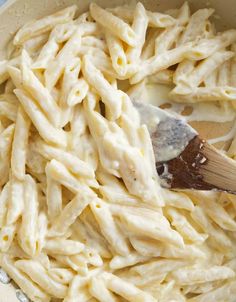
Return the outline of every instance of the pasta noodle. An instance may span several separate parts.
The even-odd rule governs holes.
[[[236,61],[236,29],[217,33],[210,18],[214,11],[210,8],[204,8],[192,13],[187,2],[179,8],[163,13],[147,10],[142,3],[132,3],[117,7],[103,8],[94,3],[81,15],[77,17],[77,6],[71,6],[49,16],[27,23],[17,32],[9,49],[9,58],[0,62],[0,83],[2,87],[0,98],[0,266],[32,302],[96,302],[117,302],[121,301],[142,302],[234,302],[236,294],[236,212],[235,197],[226,193],[171,190],[162,188],[161,181],[157,175],[151,138],[146,125],[142,125],[141,119],[132,101],[151,102],[167,111],[185,115],[186,106],[192,112],[184,117],[188,121],[233,121],[236,116]],[[225,137],[214,138],[211,142],[234,138],[227,154],[236,160],[235,126]],[[168,93],[159,100],[156,91]]]
[[[13,141],[12,146],[11,167],[13,175],[17,177],[20,180],[24,180],[25,174],[26,155],[28,142],[30,123],[30,121],[21,106],[20,105],[17,114],[16,122]]]
[[[93,2],[90,6],[90,12],[93,18],[99,23],[106,28],[109,28],[111,32],[115,35],[118,35],[118,37],[129,45],[134,47],[137,43],[135,32],[131,29],[129,25],[124,22],[120,19],[103,9],[94,3]]]

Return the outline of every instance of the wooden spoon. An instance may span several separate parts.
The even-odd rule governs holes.
[[[149,131],[151,136],[156,162],[156,168],[161,180],[162,186],[167,188],[178,189],[213,190],[228,192],[236,195],[236,162],[229,158],[212,146],[207,143],[204,139],[200,138],[197,132],[180,117],[172,115],[165,111],[157,107],[137,102],[133,102],[140,114],[141,122],[147,125]]]

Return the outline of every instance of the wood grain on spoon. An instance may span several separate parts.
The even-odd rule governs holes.
[[[177,157],[164,163],[157,162],[156,165],[157,171],[161,178],[165,179],[166,183],[172,188],[185,189],[210,190],[215,189],[221,191],[226,191],[230,193],[236,194],[236,163],[232,160],[222,154],[205,141],[197,136],[191,140],[183,152]],[[165,168],[167,168],[169,173],[172,177],[165,176]]]

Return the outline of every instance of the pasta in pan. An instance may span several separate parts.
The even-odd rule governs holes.
[[[179,9],[164,13],[147,11],[141,3],[105,9],[92,2],[87,12],[76,18],[77,6],[72,6],[39,20],[30,22],[18,31],[13,40],[14,49],[8,60],[0,61],[0,82],[5,88],[0,100],[0,266],[33,302],[61,301],[68,302],[90,301],[113,302],[117,301],[144,302],[234,302],[236,294],[236,199],[229,194],[212,192],[188,192],[172,191],[162,188],[156,170],[151,140],[146,126],[141,124],[138,113],[132,104],[132,100],[143,97],[141,93],[151,84],[168,85],[170,102],[173,108],[181,112],[185,105],[192,105],[193,111],[186,119],[197,119],[197,114],[209,109],[213,118],[223,121],[231,121],[236,117],[235,62],[236,29],[216,34],[213,23],[209,19],[213,12],[210,8],[202,9],[192,14],[187,2]],[[227,155],[236,160],[236,140],[233,130],[229,135],[233,140]]]

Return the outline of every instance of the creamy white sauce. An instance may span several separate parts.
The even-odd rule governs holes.
[[[234,125],[232,128],[226,135],[222,136],[212,139],[208,140],[208,143],[213,144],[215,144],[221,142],[225,142],[231,140],[235,137],[236,133],[236,121]]]
[[[216,102],[205,102],[192,104],[188,104],[174,103],[169,97],[169,93],[173,87],[167,85],[150,83],[144,84],[140,85],[140,89],[137,93],[138,98],[139,98],[146,103],[151,104],[156,106],[160,106],[167,103],[171,105],[171,107],[164,110],[168,111],[166,112],[181,114],[185,107],[192,107],[192,113],[184,117],[188,121],[201,121],[216,122],[223,123],[233,121],[236,117],[236,112],[230,106],[225,108],[221,106]]]
[[[157,106],[160,106],[166,103],[170,103],[171,101],[172,100],[168,96],[173,87],[167,85],[161,84],[147,84],[146,83],[144,95],[145,93],[145,99],[147,103]]]

